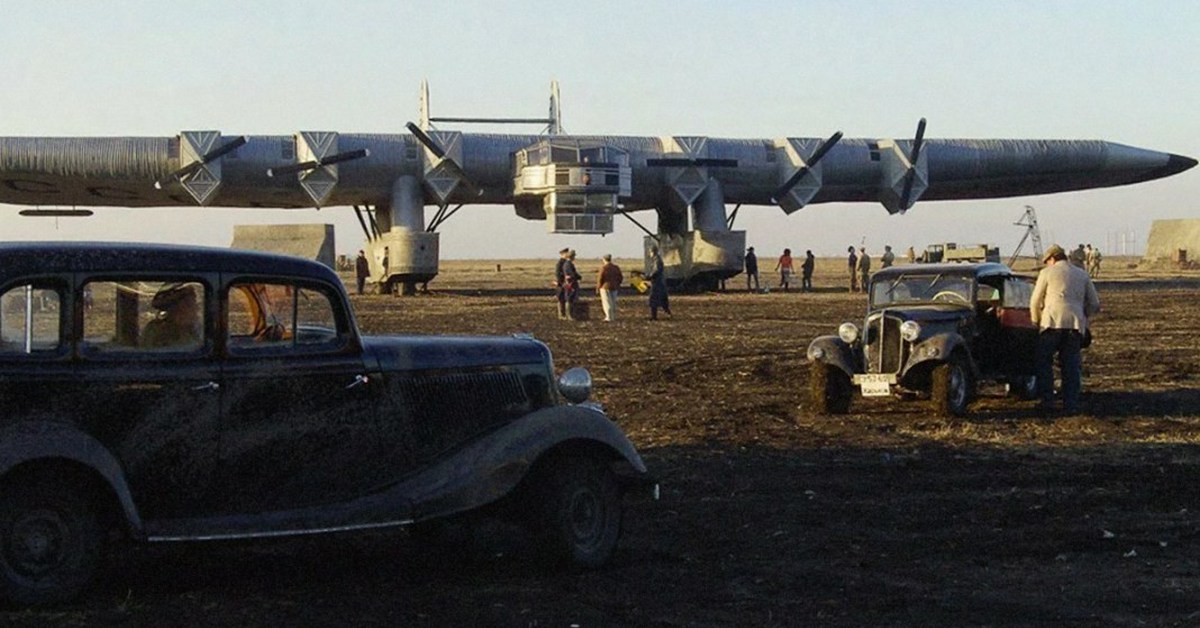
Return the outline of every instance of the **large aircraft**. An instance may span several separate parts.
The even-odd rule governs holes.
[[[746,233],[732,228],[741,205],[776,205],[789,215],[811,203],[876,201],[892,214],[906,212],[916,201],[1011,197],[1132,184],[1173,175],[1197,165],[1196,159],[1097,140],[926,139],[923,118],[911,139],[845,138],[839,131],[826,138],[796,137],[734,139],[687,136],[649,137],[563,134],[557,84],[552,82],[549,115],[543,119],[431,118],[427,83],[422,82],[420,116],[402,135],[304,131],[282,136],[225,135],[215,130],[185,131],[174,137],[0,138],[0,203],[52,208],[100,206],[137,207],[191,206],[281,208],[353,206],[367,236],[373,279],[386,287],[426,283],[438,273],[439,226],[465,204],[511,204],[520,218],[545,221],[549,233],[608,234],[617,215],[626,216],[646,232],[645,245],[661,248],[670,280],[705,286],[741,272]],[[454,123],[539,124],[546,130],[533,135],[469,133],[434,126]],[[631,215],[644,209],[657,212],[657,232],[647,230]]]

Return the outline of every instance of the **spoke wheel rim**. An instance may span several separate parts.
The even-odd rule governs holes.
[[[5,561],[13,571],[25,577],[36,578],[47,574],[63,563],[67,553],[71,531],[67,521],[56,511],[45,509],[38,509],[23,513],[12,522],[9,538],[4,546]]]

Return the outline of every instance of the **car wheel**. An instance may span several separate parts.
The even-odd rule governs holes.
[[[945,417],[965,415],[972,396],[972,384],[969,371],[961,359],[953,359],[936,367],[933,373],[931,399],[935,413],[939,416]]]
[[[529,522],[549,557],[556,562],[587,568],[599,567],[609,560],[614,551],[621,533],[622,517],[622,493],[616,478],[606,462],[592,456],[575,457],[565,454],[550,460],[537,471],[533,513],[536,517]]]
[[[1037,380],[1036,376],[1031,375],[1029,376],[1021,376],[1012,378],[1008,383],[1008,393],[1023,400],[1032,400],[1038,398],[1037,384]]]
[[[6,486],[0,493],[0,594],[8,601],[21,606],[34,606],[65,602],[75,597],[91,583],[99,567],[103,540],[102,526],[93,504],[78,488],[56,482],[43,480]]]
[[[852,384],[849,376],[840,369],[820,361],[812,361],[810,369],[810,404],[815,412],[821,414],[845,414],[849,412],[852,394]]]

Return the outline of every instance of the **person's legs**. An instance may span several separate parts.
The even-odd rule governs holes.
[[[601,304],[604,314],[604,321],[612,321],[614,313],[613,291],[604,289],[600,291]]]
[[[1072,413],[1078,410],[1082,381],[1081,334],[1074,330],[1064,330],[1058,348],[1059,360],[1063,383],[1063,406],[1065,412]]]
[[[564,289],[560,287],[557,289],[558,311],[559,319],[563,319],[567,318],[566,301],[566,294]]]
[[[1058,348],[1060,330],[1042,330],[1038,337],[1036,352],[1036,366],[1037,388],[1039,401],[1039,407],[1048,408],[1052,406],[1054,399],[1054,384],[1053,363],[1054,355]]]

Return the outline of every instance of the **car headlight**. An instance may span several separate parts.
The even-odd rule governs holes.
[[[910,320],[902,322],[899,328],[900,334],[903,340],[910,342],[914,341],[920,336],[921,328],[917,322]]]
[[[844,342],[848,344],[853,344],[859,337],[859,329],[853,323],[847,322],[840,325],[838,329],[838,337]]]
[[[558,387],[560,392],[567,401],[574,404],[580,404],[588,400],[591,392],[593,383],[590,374],[584,367],[574,367],[562,373],[558,379]]]

